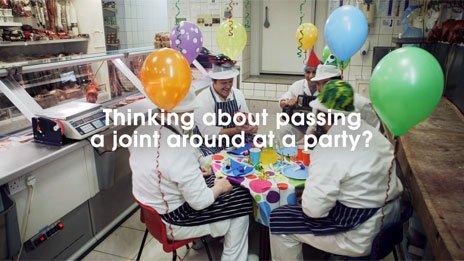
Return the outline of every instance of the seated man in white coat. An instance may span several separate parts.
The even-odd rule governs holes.
[[[233,67],[235,63],[228,56],[220,55],[214,59],[212,71],[208,74],[212,80],[212,86],[204,90],[198,95],[197,100],[200,106],[195,111],[195,120],[198,127],[194,131],[195,134],[199,134],[203,136],[213,136],[224,135],[233,136],[241,133],[242,131],[246,133],[247,142],[251,142],[252,136],[258,131],[258,126],[252,126],[248,125],[240,126],[235,126],[233,122],[227,126],[219,124],[219,111],[232,117],[236,113],[250,113],[242,92],[238,89],[233,87],[234,79],[238,76],[239,72]],[[201,117],[207,113],[216,113],[217,117],[217,124],[213,126],[205,125]],[[221,146],[213,147],[207,147],[203,146],[199,148],[205,156],[217,153],[225,148]]]
[[[239,187],[234,187],[225,179],[215,179],[214,175],[204,175],[200,169],[199,158],[200,154],[198,150],[190,146],[184,147],[172,147],[168,145],[168,135],[187,135],[191,132],[178,125],[143,126],[137,128],[138,134],[152,134],[156,131],[160,134],[159,147],[152,147],[144,148],[134,147],[130,148],[130,165],[132,173],[133,194],[137,201],[156,210],[161,216],[166,225],[168,237],[174,240],[196,238],[208,235],[215,237],[224,236],[224,248],[221,260],[246,260],[248,249],[248,235],[249,215],[252,211],[252,199],[247,190]],[[192,89],[182,103],[174,108],[173,112],[181,115],[187,112],[192,112],[198,106]]]
[[[328,135],[341,135],[345,130],[348,135],[358,135],[367,130],[372,131],[372,137],[369,148],[359,144],[352,152],[350,147],[323,147],[317,145],[311,155],[311,163],[308,170],[309,174],[303,193],[301,206],[285,206],[275,209],[270,215],[271,249],[273,260],[302,260],[302,243],[308,244],[316,248],[333,254],[356,257],[369,255],[372,242],[382,225],[399,220],[400,214],[400,204],[399,197],[403,189],[401,182],[396,175],[394,159],[394,149],[391,143],[377,130],[362,120],[359,129],[354,130],[340,124],[326,125],[322,127]],[[353,91],[350,85],[340,80],[336,80],[328,83],[317,99],[312,102],[312,107],[322,113],[327,113],[329,108],[334,112],[341,112],[347,114],[354,111],[353,100]]]
[[[298,96],[307,97],[307,99],[313,99],[317,96],[318,92],[316,87],[316,83],[310,80],[315,76],[316,69],[319,62],[318,60],[316,64],[309,64],[305,66],[304,70],[304,74],[305,78],[301,80],[295,82],[289,87],[288,91],[284,93],[279,101],[280,106],[284,112],[289,112],[296,107]],[[288,124],[279,129],[277,133],[279,138],[282,139],[284,135],[289,134],[295,135],[297,141],[298,140],[302,139],[305,133],[308,126],[295,126],[291,124]]]

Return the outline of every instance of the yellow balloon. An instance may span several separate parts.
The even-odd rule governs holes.
[[[222,22],[217,31],[217,43],[219,48],[222,53],[233,59],[237,58],[238,55],[242,52],[246,45],[247,41],[247,34],[245,29],[242,24],[232,19],[227,19],[229,20]]]
[[[296,32],[296,42],[299,47],[301,43],[301,48],[305,51],[306,51],[312,48],[317,40],[318,36],[318,31],[316,27],[311,23],[302,23],[298,28]]]

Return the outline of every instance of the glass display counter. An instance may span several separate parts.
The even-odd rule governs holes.
[[[35,115],[40,115],[43,110],[53,108],[74,101],[84,101],[92,103],[104,103],[139,92],[142,88],[141,84],[136,75],[139,71],[147,54],[151,52],[154,48],[138,48],[125,50],[112,51],[104,53],[76,55],[15,63],[0,64],[0,138],[29,126],[29,120]]]

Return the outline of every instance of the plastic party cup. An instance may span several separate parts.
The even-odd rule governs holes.
[[[310,151],[308,150],[303,150],[302,153],[301,160],[305,166],[309,166],[310,162]]]
[[[249,150],[250,154],[250,160],[251,158],[252,165],[256,165],[259,164],[260,160],[261,150],[258,148],[252,148]]]
[[[303,153],[304,147],[303,145],[298,145],[297,150],[297,154],[294,158],[294,161],[303,161],[303,157],[304,157]]]

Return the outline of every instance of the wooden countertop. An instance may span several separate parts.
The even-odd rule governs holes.
[[[464,116],[449,100],[443,99],[433,114],[424,122],[415,127],[406,135],[400,138],[398,153],[398,159],[406,182],[411,191],[414,207],[422,222],[428,241],[432,248],[436,259],[447,259],[464,260]]]

